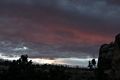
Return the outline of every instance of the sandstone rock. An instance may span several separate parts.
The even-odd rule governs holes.
[[[98,73],[99,77],[103,80],[120,80],[120,34],[118,34],[115,38],[115,39],[114,43],[106,44],[102,45],[99,52],[98,65]]]

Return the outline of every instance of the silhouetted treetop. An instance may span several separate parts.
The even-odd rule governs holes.
[[[28,55],[21,55],[20,60],[23,62],[28,62]]]

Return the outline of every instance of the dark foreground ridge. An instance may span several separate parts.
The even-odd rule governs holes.
[[[0,80],[120,80],[120,34],[119,34],[115,37],[115,41],[110,43],[111,44],[103,44],[100,48],[98,62],[97,68],[95,68],[96,63],[94,58],[93,60],[88,62],[89,63],[88,66],[89,68],[72,67],[59,65],[50,65],[46,64],[42,65],[37,64],[33,64],[32,61],[28,61],[28,57],[27,55],[23,55],[19,58],[21,59],[10,61],[0,60]]]
[[[96,69],[90,68],[91,69],[85,68],[73,67],[58,65],[53,65],[43,64],[45,65],[32,64],[32,61],[29,61],[27,60],[28,56],[26,55],[22,55],[20,59],[16,60],[9,62],[11,61],[1,61],[0,66],[1,64],[0,69],[1,69],[0,72],[0,80],[95,80],[95,76],[94,71]]]

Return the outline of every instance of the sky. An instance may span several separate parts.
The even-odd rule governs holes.
[[[0,53],[3,55],[11,56],[12,55],[16,55],[27,54],[32,58],[38,58],[42,57],[53,58],[69,58],[73,57],[80,58],[97,58],[99,53],[99,46],[105,43],[108,43],[114,40],[114,36],[120,32],[120,22],[119,24],[120,18],[120,1],[118,0],[0,0]]]

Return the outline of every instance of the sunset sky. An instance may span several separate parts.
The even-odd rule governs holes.
[[[0,53],[3,55],[20,55],[24,53],[25,53],[31,56],[29,57],[36,58],[42,57],[57,58],[55,57],[64,58],[74,57],[81,58],[86,58],[90,57],[91,58],[93,57],[97,58],[100,45],[104,43],[108,43],[114,40],[114,36],[120,32],[120,1],[118,0],[0,0]]]

